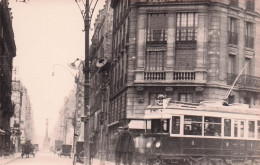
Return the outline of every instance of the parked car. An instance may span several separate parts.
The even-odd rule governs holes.
[[[59,140],[55,140],[55,143],[54,154],[58,153],[56,154],[60,154],[62,145],[63,145],[63,141]]]
[[[59,154],[60,158],[62,156],[67,156],[71,157],[71,153],[72,145],[69,145],[63,144],[61,148],[61,152]]]

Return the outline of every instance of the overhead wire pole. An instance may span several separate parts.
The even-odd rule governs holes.
[[[85,62],[84,73],[85,77],[84,86],[84,114],[85,118],[84,123],[84,162],[85,165],[91,165],[90,152],[90,137],[89,139],[90,133],[90,124],[89,120],[90,116],[89,103],[89,68],[90,70],[89,61],[89,37],[90,21],[89,12],[90,8],[89,4],[89,0],[86,0],[85,7],[84,25],[85,37]]]

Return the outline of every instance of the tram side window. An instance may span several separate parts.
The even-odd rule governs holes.
[[[221,136],[221,118],[213,117],[205,117],[204,120],[204,135],[207,136]]]
[[[235,121],[234,126],[234,137],[238,137],[238,121]]]
[[[260,139],[260,120],[258,120],[257,123],[257,138]]]
[[[234,137],[244,137],[245,133],[245,128],[244,130],[245,126],[245,121],[239,120],[235,120],[234,123]]]
[[[229,137],[231,136],[231,119],[224,119],[224,136]]]
[[[169,133],[169,119],[161,119],[163,120],[159,119],[154,119],[152,120],[151,121],[151,129],[152,133]]]
[[[240,121],[240,137],[244,137],[245,133],[244,134],[245,130],[245,122],[244,121]]]
[[[202,135],[202,117],[200,116],[184,116],[184,135]]]
[[[173,116],[172,119],[172,134],[180,134],[180,116]]]
[[[255,136],[255,122],[253,121],[248,121],[248,137],[250,138],[254,138]]]

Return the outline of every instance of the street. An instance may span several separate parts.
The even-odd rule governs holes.
[[[23,158],[19,157],[19,158],[11,162],[6,164],[10,165],[72,165],[72,163],[73,159],[68,157],[60,157],[56,154],[53,154],[53,152],[44,151],[41,151],[37,152],[35,157],[34,158],[31,154],[29,158]]]

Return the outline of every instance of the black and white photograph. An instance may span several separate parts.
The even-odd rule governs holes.
[[[0,0],[0,165],[260,165],[260,0]]]

